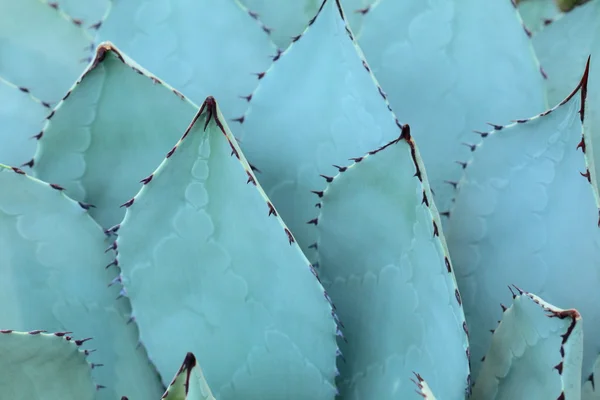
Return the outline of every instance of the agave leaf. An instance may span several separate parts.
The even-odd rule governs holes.
[[[306,28],[311,18],[315,16],[323,0],[297,0],[293,1],[285,0],[242,0],[245,6],[249,8],[252,12],[257,14],[258,18],[265,23],[270,32],[271,39],[279,48],[284,49],[288,47],[292,42],[292,38],[302,33]],[[360,11],[369,7],[376,0],[340,0],[347,13],[348,20],[353,32],[358,35],[360,31],[362,20],[360,17]]]
[[[309,257],[314,257],[308,248],[315,240],[316,231],[305,223],[314,217],[314,196],[310,191],[322,191],[326,183],[318,175],[332,176],[337,171],[332,164],[343,165],[349,158],[381,146],[398,137],[400,125],[390,111],[382,91],[378,87],[347,27],[339,0],[326,0],[314,21],[299,39],[286,50],[262,78],[259,87],[252,96],[248,110],[244,117],[240,137],[241,146],[248,158],[260,171],[260,182]]]
[[[380,0],[364,17],[362,33],[359,42],[375,75],[387,93],[393,110],[405,120],[410,122],[415,139],[419,144],[438,208],[443,212],[448,211],[456,182],[461,176],[463,162],[469,158],[471,130],[485,130],[488,122],[503,123],[515,118],[524,118],[545,110],[543,82],[538,63],[534,58],[530,41],[524,31],[516,10],[508,0],[468,0],[457,2],[453,0],[426,1],[418,0]]]
[[[70,16],[76,21],[86,28],[91,29],[94,34],[101,24],[108,10],[112,0],[60,0],[59,3],[60,9]]]
[[[215,400],[201,370],[193,353],[188,352],[182,365],[163,396],[162,400]]]
[[[9,330],[0,330],[0,383],[3,398],[14,400],[46,399],[75,400],[91,400],[95,399],[96,386],[92,378],[92,367],[86,359],[87,353],[79,349],[81,342],[72,338],[68,332],[46,333],[42,331],[20,332]]]
[[[338,314],[344,325],[347,342],[339,342],[346,361],[340,364],[341,379],[338,385],[344,398],[404,398],[416,398],[414,388],[410,381],[415,369],[426,373],[434,391],[444,393],[446,399],[464,399],[469,383],[469,368],[467,330],[459,293],[445,246],[439,218],[416,147],[410,136],[410,128],[406,125],[401,136],[387,145],[360,158],[334,178],[320,197],[320,216],[312,221],[319,231],[318,248],[319,274],[325,288],[338,308]]]
[[[567,304],[579,310],[587,321],[585,325],[584,371],[588,372],[600,349],[600,293],[597,289],[600,285],[600,232],[596,192],[588,179],[590,170],[586,164],[586,153],[590,148],[582,138],[588,68],[581,82],[570,96],[557,106],[532,119],[520,121],[490,132],[477,147],[461,181],[455,204],[448,223],[447,238],[471,329],[472,365],[474,371],[478,369],[478,361],[485,353],[490,342],[489,331],[500,317],[499,303],[503,300],[503,286],[513,283],[521,287],[527,287],[552,304]]]
[[[127,325],[130,307],[126,298],[115,300],[119,295],[119,284],[107,289],[107,285],[115,276],[113,269],[104,269],[110,262],[110,255],[104,253],[108,242],[103,231],[86,212],[87,206],[68,199],[60,186],[47,184],[25,175],[21,170],[0,165],[0,277],[0,303],[0,320],[3,326],[25,331],[43,328],[49,331],[71,331],[78,337],[93,338],[93,348],[97,349],[92,361],[105,366],[93,370],[94,381],[105,387],[98,394],[98,399],[115,399],[117,393],[129,395],[133,399],[148,399],[159,396],[163,390],[143,348],[136,349],[137,331],[134,324]]]
[[[240,96],[251,92],[256,86],[256,73],[263,71],[271,62],[271,57],[275,52],[275,47],[261,27],[236,0],[177,0],[142,0],[138,1],[114,1],[110,11],[98,33],[99,40],[111,41],[150,71],[168,82],[195,102],[200,103],[210,94],[220,98],[227,117],[239,116],[247,106]]]
[[[581,394],[582,400],[600,400],[600,390],[597,386],[600,382],[597,380],[600,376],[600,355],[596,360],[593,366],[592,372],[588,375],[582,387]]]
[[[413,379],[413,381],[417,386],[417,394],[419,394],[423,399],[428,400],[436,400],[436,398],[430,388],[426,381],[421,377],[421,375],[415,373],[416,380]]]
[[[44,181],[55,182],[66,188],[69,195],[76,200],[95,205],[89,212],[104,228],[120,223],[126,211],[119,207],[137,192],[140,180],[159,163],[177,140],[197,110],[196,106],[155,77],[145,71],[110,43],[103,43],[98,47],[94,61],[66,97],[50,115],[38,142],[38,149],[32,162],[35,175]]]
[[[122,269],[122,280],[133,306],[133,312],[140,327],[140,338],[164,378],[167,372],[176,370],[180,363],[177,355],[193,350],[204,367],[206,378],[216,397],[223,400],[238,398],[283,399],[332,399],[335,393],[336,329],[331,307],[308,262],[270,201],[265,196],[213,99],[209,96],[181,139],[154,173],[147,178],[141,191],[127,203],[127,213],[117,234],[118,264]]]
[[[22,90],[9,82],[0,78],[0,144],[0,162],[7,165],[18,166],[28,161],[34,155],[36,143],[31,137],[38,134],[49,111],[48,107],[24,88]]]
[[[588,101],[586,116],[586,131],[596,150],[590,150],[588,154],[593,158],[593,176],[598,177],[600,172],[600,112],[600,61],[594,58],[600,51],[600,1],[594,0],[567,13],[564,17],[548,26],[541,32],[534,37],[533,44],[543,66],[548,75],[547,90],[549,99],[555,104],[567,95],[580,79],[580,72],[590,54],[593,54],[588,87]]]
[[[547,303],[535,295],[519,290],[519,295],[513,295],[513,304],[504,313],[500,323],[493,333],[491,344],[474,387],[472,399],[477,400],[548,399],[580,400],[581,369],[583,348],[583,333],[581,315],[575,310],[564,310]]]
[[[529,31],[535,34],[543,29],[546,25],[563,16],[563,12],[559,9],[555,0],[523,0],[518,3],[518,9],[525,25]]]
[[[59,100],[82,72],[90,52],[91,36],[80,26],[75,23],[59,10],[55,3],[42,0],[0,0],[0,37],[4,39],[0,40],[0,76],[19,87],[27,88],[32,94],[43,101],[51,103]]]

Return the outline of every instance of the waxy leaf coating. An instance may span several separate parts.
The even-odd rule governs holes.
[[[0,384],[3,399],[22,400],[42,399],[47,400],[95,400],[96,386],[92,378],[92,367],[86,359],[86,352],[80,349],[80,341],[73,338],[69,332],[45,333],[38,330],[29,332],[20,332],[8,330],[0,330]]]
[[[426,175],[408,126],[404,126],[400,137],[387,145],[355,160],[355,164],[341,168],[320,197],[320,215],[313,221],[319,233],[318,242],[319,276],[337,308],[347,341],[340,341],[340,347],[345,360],[339,363],[341,376],[338,383],[342,397],[350,399],[414,398],[413,371],[419,371],[427,376],[433,391],[445,394],[446,399],[463,400],[469,385],[468,334],[460,296],[446,249],[438,213],[433,202]]]
[[[179,367],[181,354],[191,351],[196,354],[215,397],[223,400],[243,398],[278,399],[333,399],[335,393],[334,378],[336,371],[336,325],[330,304],[310,265],[296,244],[294,236],[278,216],[278,212],[266,197],[211,96],[205,102],[180,140],[134,198],[126,203],[127,213],[117,233],[118,263],[122,270],[121,280],[132,303],[133,313],[140,328],[140,338],[163,378]]]
[[[455,205],[451,212],[446,236],[455,267],[471,335],[472,367],[476,370],[491,341],[489,330],[494,328],[501,315],[500,303],[504,300],[506,286],[512,284],[527,288],[549,302],[578,309],[585,321],[583,374],[591,372],[592,363],[600,351],[600,275],[600,233],[598,204],[587,161],[588,139],[584,138],[585,104],[588,72],[587,68],[585,74],[576,90],[558,106],[538,116],[483,134],[484,138],[476,148],[460,183]]]

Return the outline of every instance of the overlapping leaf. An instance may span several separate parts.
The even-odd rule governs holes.
[[[597,201],[586,159],[589,143],[582,138],[588,70],[577,89],[558,106],[532,119],[520,121],[485,134],[482,143],[477,147],[461,181],[455,206],[451,212],[447,233],[447,237],[471,330],[470,342],[472,347],[474,373],[491,340],[489,332],[500,318],[500,306],[506,285],[513,284],[529,288],[551,304],[565,304],[578,310],[585,320],[584,374],[589,373],[592,364],[600,350],[600,291],[600,233]]]
[[[215,400],[201,370],[193,353],[188,353],[182,365],[162,398],[164,400]]]
[[[20,89],[7,81],[0,79],[0,163],[13,166],[19,166],[31,159],[35,151],[36,143],[33,136],[38,134],[49,112],[48,104],[43,103],[31,95],[26,88]]]
[[[544,110],[543,79],[533,55],[531,45],[514,8],[509,0],[467,0],[459,2],[452,0],[429,1],[415,0],[380,0],[364,17],[362,33],[359,42],[375,75],[388,95],[393,109],[404,120],[410,122],[414,136],[420,147],[438,207],[443,212],[448,211],[453,193],[453,185],[460,177],[463,163],[469,157],[471,130],[487,130],[486,123],[505,123],[516,118],[525,118]]]
[[[221,99],[226,117],[234,117],[242,113],[246,106],[239,96],[249,93],[256,87],[256,74],[265,70],[271,62],[271,58],[275,53],[275,48],[259,23],[235,0],[143,0],[139,1],[115,1],[98,34],[98,39],[111,41],[148,70],[160,77],[194,101],[200,104],[209,94]]]
[[[7,80],[17,86],[26,88],[35,96],[45,102],[54,103],[60,99],[84,69],[90,55],[91,36],[80,26],[61,13],[55,3],[42,0],[0,0],[0,71],[0,77]]]
[[[375,398],[417,398],[411,379],[415,370],[427,375],[429,383],[435,392],[443,393],[446,399],[463,400],[470,383],[467,330],[459,293],[445,246],[438,213],[433,203],[427,178],[407,125],[401,137],[378,150],[356,160],[352,166],[340,168],[341,173],[333,178],[325,191],[319,194],[321,211],[318,218],[312,221],[317,227],[319,234],[318,246],[319,274],[338,311],[347,340],[339,344],[346,361],[339,363],[341,373],[339,385],[342,397],[350,399]]]
[[[287,48],[292,41],[292,38],[302,33],[307,26],[309,22],[316,14],[323,0],[299,0],[295,1],[283,0],[241,0],[253,13],[257,13],[258,18],[265,23],[270,32],[271,37],[273,41],[279,48],[283,49]],[[360,31],[362,20],[359,13],[370,6],[376,0],[340,0],[343,6],[350,24],[354,33],[358,35]]]
[[[155,172],[147,178],[141,191],[126,204],[127,212],[118,232],[118,263],[122,269],[121,280],[133,306],[133,313],[140,328],[140,338],[164,378],[180,365],[179,355],[192,351],[203,366],[207,381],[216,397],[223,400],[242,398],[297,399],[333,399],[336,353],[336,326],[330,305],[308,262],[298,247],[293,236],[263,192],[212,98],[208,98],[182,138]]]
[[[590,150],[589,154],[593,159],[593,167],[592,175],[598,177],[600,172],[600,118],[600,59],[600,18],[600,1],[594,0],[586,4],[576,8],[557,21],[549,25],[541,32],[535,36],[533,41],[536,52],[548,76],[547,89],[549,100],[555,104],[565,97],[576,84],[580,78],[581,70],[585,64],[588,57],[592,56],[591,68],[588,87],[588,104],[586,118],[586,130],[596,150]]]
[[[319,13],[303,35],[285,51],[261,79],[259,86],[251,98],[248,111],[244,115],[239,137],[242,147],[250,162],[260,170],[259,181],[310,258],[313,258],[308,248],[315,240],[315,231],[305,223],[314,217],[314,195],[309,192],[324,190],[325,182],[318,174],[331,176],[336,170],[333,164],[343,165],[350,157],[367,152],[399,137],[399,124],[389,109],[382,91],[378,87],[351,34],[344,19],[339,0],[328,0],[323,3]]]
[[[550,399],[580,400],[581,388],[581,368],[583,349],[583,332],[581,316],[576,310],[563,310],[545,302],[537,296],[520,291],[514,298],[513,303],[504,313],[500,324],[494,331],[490,347],[473,390],[473,400]]]
[[[99,400],[115,399],[117,395],[128,395],[133,399],[148,399],[159,396],[162,391],[159,380],[149,363],[144,348],[137,348],[137,332],[134,324],[127,324],[131,307],[125,298],[117,299],[120,289],[116,286],[107,289],[107,285],[116,275],[114,269],[104,269],[110,262],[110,255],[104,252],[109,243],[103,231],[87,213],[85,204],[79,204],[65,196],[60,187],[39,181],[24,174],[20,169],[0,166],[0,294],[0,321],[2,327],[23,331],[42,329],[50,331],[72,331],[78,338],[93,338],[93,348],[97,349],[90,361],[105,365],[92,371],[96,383],[107,387],[98,393]]]
[[[18,332],[7,330],[0,330],[0,386],[2,390],[2,397],[6,399],[19,400],[41,399],[50,400],[91,400],[95,399],[96,386],[92,379],[91,366],[86,359],[86,352],[79,349],[80,341],[74,339],[65,332],[61,332],[50,334],[38,331],[24,332]]]
[[[104,227],[108,228],[121,222],[125,210],[119,207],[137,192],[139,183],[164,157],[166,153],[178,139],[196,111],[197,107],[157,78],[147,73],[110,43],[102,43],[97,50],[95,60],[67,96],[50,115],[43,132],[39,135],[38,148],[33,161],[33,170],[36,176],[44,181],[57,183],[66,188],[69,195],[74,199],[95,205],[90,214]]]

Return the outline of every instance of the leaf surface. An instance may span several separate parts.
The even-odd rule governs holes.
[[[19,332],[8,330],[0,330],[0,383],[3,398],[14,400],[44,399],[49,400],[91,400],[95,399],[96,386],[92,380],[91,367],[86,358],[86,353],[79,348],[78,341],[74,339],[65,332],[51,333],[46,333],[38,331],[24,332]]]
[[[53,103],[60,99],[85,68],[90,53],[91,37],[88,33],[53,6],[54,3],[41,0],[0,0],[0,37],[4,39],[0,40],[0,77],[11,82],[17,86],[27,88],[36,97],[46,102]]]
[[[314,21],[299,39],[286,50],[261,79],[260,84],[250,101],[249,109],[244,117],[239,137],[241,145],[250,162],[261,171],[258,175],[261,184],[280,212],[309,258],[313,257],[309,247],[315,240],[315,230],[305,223],[314,217],[314,196],[311,192],[325,189],[325,182],[319,175],[331,176],[337,171],[333,164],[342,165],[350,158],[379,147],[398,137],[400,129],[367,65],[347,28],[338,0],[326,0]]]
[[[92,362],[105,365],[92,371],[95,382],[106,387],[97,393],[99,400],[113,400],[118,395],[129,395],[132,400],[157,398],[163,390],[143,348],[136,348],[138,339],[135,324],[128,324],[130,305],[126,298],[119,298],[119,285],[107,286],[115,277],[114,268],[105,269],[111,260],[105,250],[109,243],[103,231],[87,213],[85,204],[79,204],[66,196],[59,186],[45,183],[24,174],[21,170],[0,165],[0,295],[0,319],[2,326],[21,331],[44,329],[48,331],[72,331],[77,338],[93,338],[92,349],[98,349],[90,358]]]
[[[487,133],[475,150],[459,186],[455,206],[451,212],[446,236],[456,269],[456,274],[464,301],[467,320],[471,329],[472,365],[475,372],[492,339],[489,333],[501,316],[498,304],[503,301],[504,287],[511,284],[528,288],[552,304],[564,304],[577,309],[585,320],[584,374],[588,372],[600,349],[600,293],[596,288],[600,286],[600,245],[599,214],[596,192],[588,179],[587,146],[583,136],[586,85],[588,69],[577,89],[558,106],[536,117],[518,122]]]
[[[74,199],[95,205],[90,212],[102,227],[108,228],[120,223],[126,211],[120,206],[138,192],[140,180],[146,177],[160,162],[180,136],[198,108],[171,88],[144,70],[110,43],[102,43],[97,50],[95,60],[65,98],[50,115],[38,143],[37,151],[33,160],[33,170],[36,176],[45,181],[57,183],[66,188],[69,195]]]
[[[490,348],[486,356],[473,390],[473,400],[509,400],[519,398],[580,400],[581,386],[581,368],[583,349],[583,325],[581,317],[576,310],[564,310],[547,303],[535,295],[521,291],[514,297],[513,304],[504,313],[501,321],[493,334]]]
[[[188,353],[182,365],[162,398],[164,400],[215,400],[201,370],[193,353]]]
[[[438,213],[433,202],[426,175],[408,126],[404,126],[402,136],[387,145],[360,158],[333,178],[321,196],[319,206],[321,211],[315,223],[319,233],[318,246],[319,276],[337,308],[347,341],[339,341],[345,361],[339,363],[341,374],[339,384],[342,397],[355,399],[370,398],[386,399],[390,398],[417,399],[411,379],[414,371],[421,371],[426,375],[433,390],[444,394],[446,399],[463,400],[470,381],[467,330],[459,293],[446,249]]]
[[[115,1],[98,34],[99,40],[112,42],[147,69],[199,104],[210,94],[222,100],[225,115],[229,118],[239,116],[246,108],[245,102],[238,97],[251,93],[257,82],[255,74],[264,71],[270,64],[276,49],[258,22],[235,0],[142,0],[138,1]]]
[[[524,31],[516,10],[508,0],[467,0],[459,2],[452,0],[425,1],[419,0],[380,0],[364,17],[363,28],[359,41],[374,74],[386,92],[393,110],[404,120],[410,122],[413,134],[420,148],[428,173],[437,206],[443,213],[449,210],[454,193],[453,185],[462,175],[462,163],[469,159],[472,130],[487,130],[487,123],[502,124],[516,118],[525,118],[545,110],[543,80],[530,41]]]
[[[180,363],[179,355],[190,351],[197,355],[215,397],[224,400],[242,398],[279,399],[333,399],[335,393],[336,327],[331,307],[311,267],[261,188],[228,128],[213,98],[209,96],[181,139],[135,197],[127,205],[127,211],[117,235],[118,263],[122,269],[122,281],[133,306],[133,313],[140,328],[140,338],[162,375],[177,369]]]

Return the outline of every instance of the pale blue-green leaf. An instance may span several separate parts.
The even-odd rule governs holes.
[[[25,331],[41,329],[52,331],[72,331],[76,338],[93,338],[93,344],[87,348],[97,349],[89,361],[105,365],[93,370],[94,382],[107,387],[98,392],[98,400],[114,400],[119,395],[128,395],[132,400],[158,398],[163,390],[143,348],[136,349],[138,337],[135,325],[127,323],[131,309],[126,298],[115,300],[119,295],[119,285],[107,286],[116,275],[114,268],[104,269],[111,260],[105,249],[110,244],[103,231],[86,212],[85,207],[68,198],[60,189],[25,175],[19,170],[0,165],[0,297],[0,319],[2,327]]]
[[[92,378],[92,369],[86,358],[85,352],[81,350],[74,339],[64,332],[52,333],[46,333],[38,331],[26,332],[19,332],[8,330],[1,330],[0,335],[0,383],[3,399],[22,400],[42,399],[47,400],[95,400],[96,386]]]
[[[406,125],[400,138],[360,159],[335,177],[324,192],[319,206],[321,211],[317,220],[319,276],[337,308],[347,341],[339,341],[345,361],[339,364],[341,374],[339,384],[341,395],[349,399],[367,399],[418,398],[411,380],[414,370],[426,375],[434,391],[444,394],[446,399],[464,399],[469,380],[468,343],[465,320],[456,283],[445,247],[438,213],[434,205],[424,169],[418,160],[418,152]]]
[[[59,0],[58,3],[61,10],[62,10],[72,18],[81,22],[82,26],[93,30],[97,29],[97,24],[102,22],[110,6],[111,0]]]
[[[59,100],[84,70],[90,54],[91,37],[82,27],[77,25],[65,15],[44,0],[0,0],[0,76],[18,86],[26,88],[35,96],[43,101],[52,103]]]
[[[414,136],[420,147],[438,208],[444,212],[448,211],[454,191],[453,186],[445,181],[455,182],[459,179],[462,169],[459,163],[468,160],[471,130],[486,130],[486,123],[502,124],[516,118],[524,118],[545,110],[543,80],[528,37],[525,33],[516,11],[509,0],[466,0],[459,2],[452,0],[380,0],[365,16],[362,33],[359,42],[375,75],[387,93],[393,109],[403,120],[410,122]]]
[[[479,366],[479,361],[488,348],[491,338],[489,330],[494,328],[501,315],[500,303],[504,298],[506,285],[513,284],[529,288],[549,302],[575,308],[580,311],[585,321],[584,373],[588,373],[595,358],[600,351],[600,277],[600,234],[597,202],[594,189],[584,175],[589,171],[583,151],[587,146],[582,146],[582,119],[583,97],[586,79],[565,102],[542,115],[489,132],[475,151],[460,183],[455,205],[451,212],[446,233],[469,324],[473,371],[475,376]]]
[[[597,357],[592,370],[590,374],[586,376],[587,375],[583,374],[586,379],[582,387],[581,396],[582,400],[600,400],[600,390],[597,386],[600,382],[597,380],[600,376],[600,356]]]
[[[583,348],[583,324],[580,314],[575,310],[562,310],[532,294],[520,291],[504,314],[500,323],[493,333],[490,348],[483,362],[481,370],[473,389],[472,400],[554,399],[567,400],[579,400],[581,392],[581,372]]]
[[[203,367],[206,378],[216,397],[223,400],[242,398],[271,399],[334,399],[336,367],[336,326],[330,305],[307,260],[262,190],[212,98],[208,98],[181,140],[130,203],[118,233],[118,263],[122,269],[122,280],[133,305],[133,312],[140,327],[140,337],[164,378],[180,365],[180,355],[192,350]]]
[[[29,161],[33,156],[36,146],[33,136],[38,134],[43,126],[46,117],[50,111],[40,100],[0,77],[0,163],[12,166],[19,166]]]
[[[521,0],[518,5],[519,14],[520,14],[526,27],[534,34],[542,30],[546,24],[562,16],[562,12],[558,8],[555,0]]]
[[[255,74],[264,71],[272,62],[271,58],[275,53],[275,47],[260,25],[236,0],[140,0],[136,1],[114,1],[108,16],[98,32],[98,40],[108,40],[114,43],[146,69],[160,77],[194,101],[200,104],[209,94],[219,98],[227,118],[237,117],[245,111],[246,103],[240,96],[249,94],[255,89],[257,82]]]
[[[215,400],[215,399],[205,379],[202,371],[193,353],[188,352],[183,363],[162,398],[162,400]]]
[[[312,259],[312,253],[308,248],[315,240],[316,230],[305,223],[314,217],[314,205],[317,199],[311,190],[318,191],[325,189],[325,182],[318,174],[333,175],[337,171],[333,164],[344,165],[348,159],[381,146],[398,137],[400,131],[395,119],[362,58],[360,50],[346,30],[347,24],[340,13],[338,0],[327,0],[314,22],[297,41],[288,48],[267,72],[253,95],[240,132],[241,145],[250,162],[261,171],[258,176],[269,197],[275,204],[308,256]]]
[[[197,110],[196,106],[135,64],[110,43],[103,43],[98,47],[95,60],[63,101],[58,106],[45,127],[34,158],[33,170],[36,176],[45,181],[57,183],[66,188],[69,195],[76,200],[92,204],[96,207],[89,210],[102,227],[108,228],[120,222],[126,211],[119,206],[130,199],[139,189],[139,181],[144,178],[158,165],[180,136]]]
[[[586,4],[576,8],[557,21],[548,26],[541,32],[534,37],[533,43],[542,65],[548,76],[547,91],[549,100],[556,103],[566,96],[577,83],[580,78],[581,71],[587,59],[591,54],[591,60],[588,90],[587,110],[585,123],[587,135],[595,148],[588,151],[593,160],[595,176],[598,177],[600,173],[600,109],[600,45],[600,0],[593,0]]]
[[[298,0],[294,1],[284,0],[241,0],[251,11],[258,14],[258,18],[270,29],[270,35],[272,40],[279,48],[284,49],[288,47],[294,37],[302,33],[306,28],[310,20],[316,15],[323,0]],[[354,33],[359,34],[362,21],[359,10],[363,10],[370,6],[376,0],[341,0],[345,14]]]

